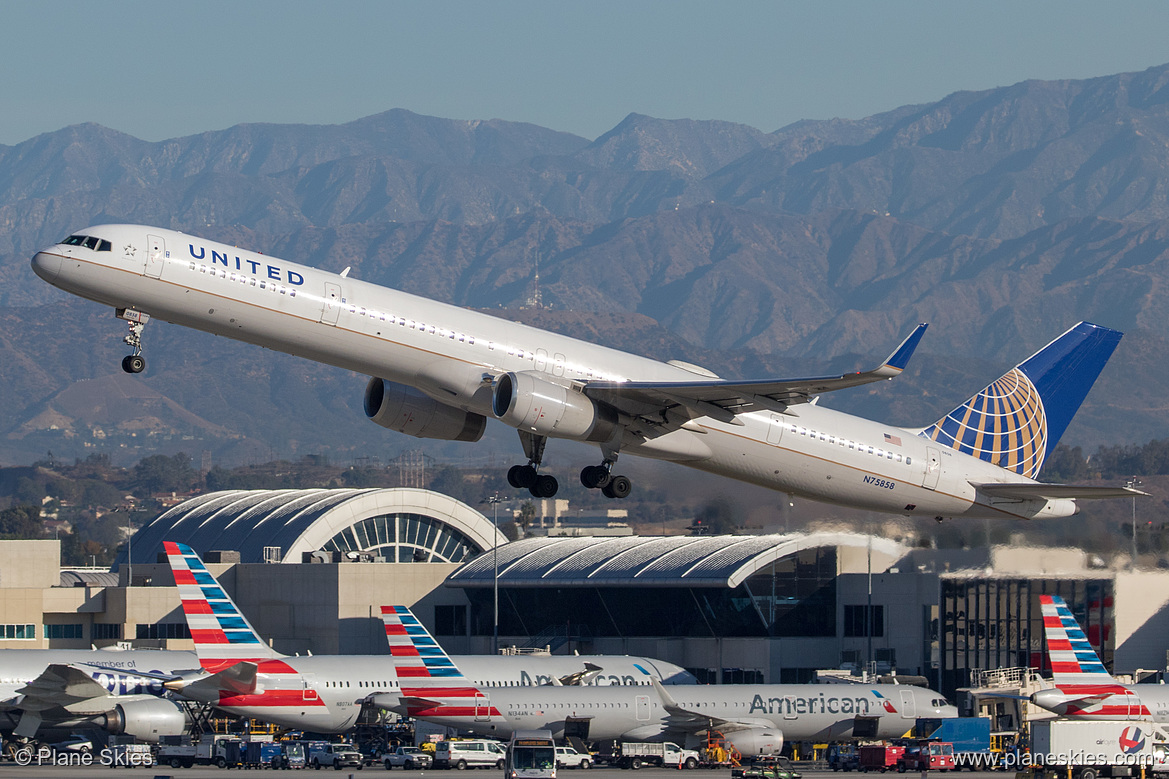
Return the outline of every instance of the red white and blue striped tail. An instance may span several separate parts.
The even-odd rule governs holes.
[[[1115,680],[1107,671],[1062,597],[1055,595],[1041,595],[1040,600],[1048,652],[1053,674],[1053,680],[1056,685],[1115,684]]]
[[[439,644],[406,606],[383,606],[381,610],[388,644],[398,676],[404,687],[446,686],[449,681],[465,677]]]
[[[224,661],[258,661],[284,657],[262,641],[258,634],[208,570],[198,555],[188,545],[166,541],[164,544],[197,655],[205,668],[209,663],[221,667]]]

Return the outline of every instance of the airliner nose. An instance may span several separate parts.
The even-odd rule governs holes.
[[[34,272],[41,278],[50,283],[54,282],[60,270],[62,262],[62,258],[60,255],[42,251],[34,255],[31,262]]]

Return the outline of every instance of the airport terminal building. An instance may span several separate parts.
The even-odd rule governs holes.
[[[200,554],[261,635],[282,653],[387,654],[380,606],[409,604],[452,654],[490,652],[497,619],[501,646],[654,656],[684,666],[705,682],[795,682],[809,680],[819,668],[869,668],[921,676],[949,696],[987,669],[1046,666],[1039,594],[1063,594],[1103,659],[1116,673],[1165,668],[1169,615],[1169,571],[1116,571],[1079,550],[1003,548],[957,551],[909,548],[888,539],[848,533],[741,536],[547,536],[506,543],[489,518],[449,497],[421,489],[233,491],[203,495],[173,507],[139,530],[114,575],[104,571],[60,569],[57,541],[0,541],[0,647],[153,646],[184,649],[192,647],[168,566],[159,557],[166,539],[188,543]]]

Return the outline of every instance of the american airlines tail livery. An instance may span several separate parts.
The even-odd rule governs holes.
[[[1031,702],[1062,717],[1084,720],[1151,720],[1162,725],[1169,724],[1169,690],[1163,685],[1122,685],[1107,671],[1062,597],[1055,595],[1039,595],[1049,659],[1051,664],[1053,687],[1038,691],[1030,696]]]
[[[126,371],[139,374],[145,367],[142,332],[152,317],[366,374],[365,413],[377,424],[415,437],[477,442],[491,418],[516,428],[528,462],[508,471],[511,485],[545,498],[557,493],[557,479],[541,470],[548,439],[569,439],[598,445],[601,463],[583,468],[580,482],[613,498],[627,497],[633,483],[614,469],[621,453],[657,458],[828,503],[913,516],[1035,518],[1074,515],[1075,499],[1141,495],[1127,488],[1042,484],[1034,479],[1120,340],[1119,331],[1081,322],[944,417],[921,429],[905,429],[827,409],[816,402],[818,394],[896,377],[904,368],[927,327],[919,324],[877,368],[839,376],[729,382],[688,363],[656,361],[332,273],[161,228],[131,225],[102,225],[84,229],[32,257],[34,272],[56,287],[113,308],[128,323]]]
[[[709,731],[718,731],[743,754],[778,754],[785,740],[877,739],[904,736],[915,726],[916,718],[957,718],[957,709],[938,693],[911,685],[871,684],[686,685],[667,688],[656,681],[651,686],[488,688],[467,678],[453,659],[447,656],[407,608],[398,606],[387,612],[387,633],[401,686],[395,693],[374,695],[371,704],[432,723],[505,739],[517,730],[548,729],[558,738],[576,737],[588,741],[626,740],[675,741],[690,746],[705,742]]]
[[[209,703],[238,716],[247,716],[278,725],[324,733],[342,733],[354,725],[363,705],[372,697],[396,691],[400,686],[391,655],[287,656],[273,650],[262,639],[191,548],[184,544],[165,542],[167,554],[203,674],[167,679],[163,686],[186,698]],[[544,676],[553,684],[572,685],[588,674],[593,684],[628,684],[641,687],[661,679],[686,683],[694,677],[676,665],[646,658],[623,656],[592,656],[474,655],[459,658],[482,684],[492,687],[526,686],[530,689]],[[387,628],[388,649],[393,645]]]

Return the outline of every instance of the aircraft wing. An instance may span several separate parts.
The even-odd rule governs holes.
[[[215,673],[191,678],[183,676],[175,677],[164,683],[165,687],[187,697],[192,697],[199,700],[218,700],[217,693],[222,692],[241,695],[254,693],[257,689],[257,676],[258,666],[255,662],[241,661]],[[206,697],[210,692],[215,694],[210,698]]]
[[[589,382],[584,389],[585,394],[636,414],[645,414],[680,406],[689,411],[692,417],[706,416],[733,424],[737,414],[762,409],[783,413],[789,406],[807,402],[815,395],[893,378],[903,371],[928,326],[924,323],[918,325],[908,337],[877,367],[870,370],[836,376],[784,379],[732,381],[714,379],[690,382]]]
[[[681,731],[688,733],[701,733],[713,728],[724,734],[764,727],[774,727],[771,722],[764,720],[729,720],[690,710],[678,705],[657,679],[653,679],[652,682],[660,697],[666,716],[664,720],[667,729]]]
[[[26,711],[47,711],[51,709],[67,709],[74,711],[85,708],[84,704],[96,698],[109,698],[113,694],[99,684],[86,671],[66,663],[50,663],[33,681],[16,691],[21,697],[17,707]],[[101,704],[100,712],[110,708],[109,703]]]
[[[552,683],[556,686],[577,686],[587,684],[603,671],[603,668],[592,663],[585,661],[583,670],[568,674],[558,679],[553,679]]]
[[[1040,499],[1099,499],[1125,497],[1147,496],[1150,494],[1130,487],[1117,487],[1059,484],[1037,483],[970,483],[981,493],[995,497],[1015,498],[1023,500]]]

